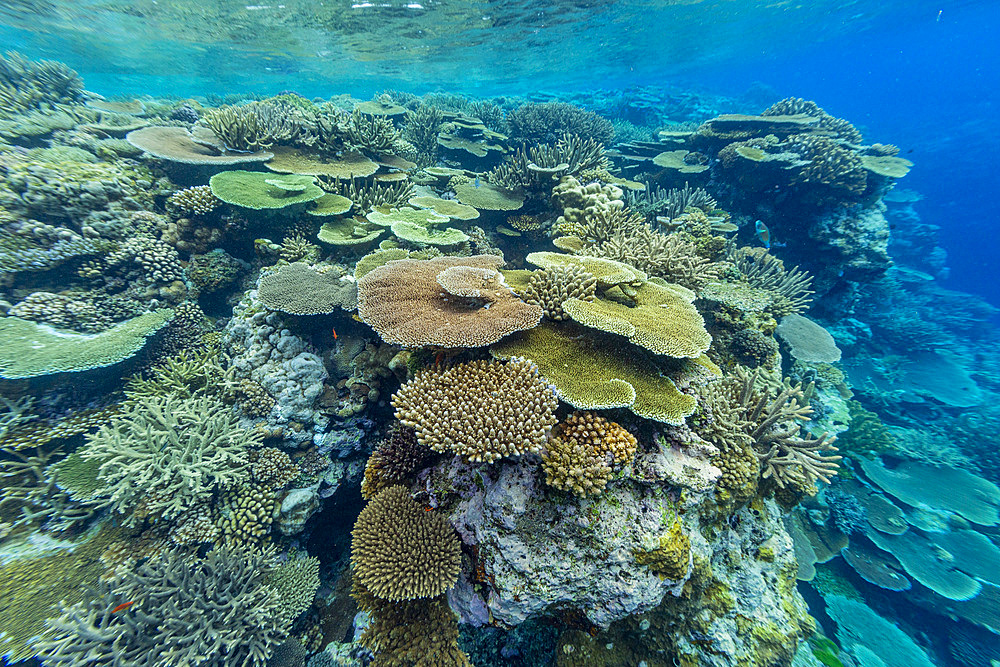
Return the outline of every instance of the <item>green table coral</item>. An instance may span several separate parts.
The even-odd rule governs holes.
[[[372,223],[385,227],[390,227],[399,222],[414,224],[424,227],[435,224],[447,223],[450,219],[448,216],[439,214],[432,209],[416,209],[407,207],[399,208],[377,207],[368,213],[366,217]]]
[[[695,296],[693,292],[677,285],[661,285],[651,282],[646,282],[629,294],[635,305],[604,298],[589,301],[573,298],[564,301],[562,307],[565,313],[579,324],[627,337],[631,342],[655,353],[677,358],[697,358],[708,350],[712,340],[697,309],[692,304]]]
[[[571,405],[581,409],[605,409],[626,407],[638,416],[665,423],[681,424],[696,408],[696,399],[679,391],[671,379],[659,371],[655,361],[641,350],[588,335],[586,330],[578,327],[544,323],[532,329],[510,336],[491,347],[491,355],[501,359],[524,357],[534,361],[545,378],[554,385],[560,398]]]
[[[469,183],[455,185],[456,198],[462,203],[483,210],[507,211],[520,209],[524,202],[524,197],[521,193],[507,190],[485,183]]]
[[[409,199],[408,203],[412,206],[422,209],[430,209],[440,215],[447,216],[453,220],[470,221],[479,218],[480,214],[478,210],[471,206],[466,205],[454,200],[449,200],[428,196],[416,196]]]
[[[22,379],[64,372],[76,372],[113,365],[133,356],[145,345],[147,338],[164,326],[174,314],[171,309],[162,309],[127,320],[99,334],[82,334],[63,331],[15,317],[0,318],[0,379]]]
[[[333,245],[341,246],[362,245],[372,242],[385,233],[385,229],[380,228],[370,229],[365,225],[359,223],[352,218],[343,218],[327,222],[321,227],[317,235],[318,240]]]
[[[336,194],[328,193],[313,201],[313,207],[305,211],[309,214],[315,216],[325,216],[342,215],[348,212],[354,204],[349,198]]]
[[[214,195],[226,203],[254,210],[269,209],[280,209],[296,204],[310,202],[321,198],[325,193],[319,186],[315,185],[313,176],[305,175],[278,175],[271,173],[240,170],[232,170],[219,173],[211,177],[210,186]]]
[[[421,245],[452,246],[468,241],[468,235],[461,231],[453,228],[437,229],[430,227],[426,227],[416,223],[401,221],[392,224],[391,230],[394,235],[402,240]]]

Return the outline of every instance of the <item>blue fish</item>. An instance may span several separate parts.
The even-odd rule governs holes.
[[[475,188],[479,188],[481,184],[480,183],[480,179],[479,175],[476,175],[474,182],[474,186]]]
[[[770,231],[766,225],[760,220],[756,220],[755,227],[756,235],[765,248],[769,249],[771,246],[771,236]]]

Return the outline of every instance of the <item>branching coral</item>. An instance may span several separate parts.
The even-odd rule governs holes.
[[[422,371],[401,387],[392,399],[397,419],[405,425],[415,429],[419,442],[438,452],[458,454],[471,461],[491,463],[499,459],[538,451],[545,440],[547,432],[557,422],[554,413],[558,402],[552,389],[539,377],[537,366],[525,360],[515,360],[508,363],[477,361],[460,364],[445,370],[433,369]]]
[[[346,133],[349,141],[355,148],[373,152],[390,152],[399,138],[399,134],[390,119],[385,116],[367,114],[355,108],[346,127]]]
[[[606,242],[593,244],[581,250],[582,254],[610,259],[632,265],[648,274],[691,289],[698,290],[709,282],[718,279],[722,266],[707,259],[698,253],[697,246],[676,234],[663,234],[646,225],[640,225],[630,229],[620,229],[612,234]]]
[[[405,205],[409,198],[413,196],[413,184],[408,181],[385,183],[374,181],[370,182],[359,179],[342,180],[327,176],[320,176],[318,180],[319,184],[326,192],[342,196],[351,200],[359,211],[367,212],[377,207],[399,207]]]
[[[107,582],[85,600],[63,608],[63,615],[51,622],[54,636],[40,643],[40,653],[47,665],[71,667],[141,664],[151,667],[171,667],[182,664],[201,667],[264,667],[273,649],[285,639],[291,619],[282,614],[280,595],[265,582],[274,558],[271,551],[252,551],[222,547],[214,549],[202,560],[188,550],[174,550],[125,572],[113,582]],[[132,603],[125,614],[113,610],[124,600]]]
[[[414,501],[405,487],[393,486],[382,491],[369,502],[359,515],[352,532],[351,560],[355,576],[376,597],[392,601],[397,601],[436,597],[452,587],[458,578],[461,560],[460,543],[452,527],[442,515],[427,512]]]
[[[211,187],[206,185],[201,185],[178,190],[168,198],[167,204],[182,213],[190,215],[207,215],[223,203],[212,194]]]
[[[689,208],[696,208],[707,212],[715,208],[717,202],[708,192],[701,188],[691,188],[689,184],[685,183],[684,189],[674,188],[668,191],[661,188],[647,189],[639,192],[633,191],[628,192],[626,202],[628,207],[644,217],[651,222],[657,217],[672,219],[679,217]]]
[[[117,511],[133,522],[146,517],[170,518],[181,513],[189,506],[209,499],[218,488],[239,484],[247,475],[245,449],[260,445],[262,438],[260,432],[243,430],[229,407],[216,398],[207,396],[185,398],[166,395],[138,398],[129,404],[105,426],[89,438],[82,452],[83,458],[101,461],[100,480],[102,487],[95,495],[110,499]]]
[[[260,102],[251,102],[242,106],[226,106],[207,110],[203,116],[203,121],[223,143],[226,149],[234,151],[254,151],[266,149],[279,142],[288,142],[294,139],[302,129],[288,110],[287,105],[271,100]]]
[[[558,321],[569,319],[561,306],[568,299],[579,299],[583,301],[593,301],[595,297],[597,279],[580,266],[563,266],[533,271],[529,279],[529,283],[522,295],[526,303],[539,306],[543,309],[546,318]]]
[[[760,116],[804,115],[820,119],[813,127],[831,132],[848,142],[854,144],[860,144],[862,140],[862,134],[847,121],[830,115],[814,102],[800,98],[786,98],[775,103],[762,112]]]
[[[40,61],[30,61],[17,52],[9,51],[0,57],[0,117],[17,114],[29,109],[45,109],[56,104],[69,104],[81,101],[83,94],[83,83],[77,73],[62,63],[44,60]]]
[[[389,486],[404,483],[410,475],[417,471],[434,454],[427,445],[419,443],[414,429],[395,423],[386,438],[379,442],[375,447],[367,462],[361,488],[362,496],[369,500],[380,491]]]
[[[612,476],[614,471],[631,462],[635,454],[638,440],[619,425],[595,414],[587,412],[575,412],[559,425],[553,437],[546,445],[542,457],[542,468],[549,486],[571,492],[580,497],[600,494]]]
[[[731,254],[727,259],[732,262],[742,275],[745,281],[753,287],[770,291],[776,295],[776,301],[772,308],[778,317],[791,313],[800,313],[808,309],[813,292],[811,288],[813,277],[797,267],[790,270],[785,269],[783,261],[769,254],[766,249],[743,247]]]
[[[527,103],[508,113],[507,122],[510,129],[512,138],[528,143],[550,141],[562,133],[571,133],[591,138],[600,143],[606,144],[614,138],[614,129],[611,122],[593,112],[586,111],[565,103],[551,102],[549,103]]]
[[[776,390],[758,380],[758,371],[750,373],[738,367],[736,375],[709,384],[699,390],[711,414],[711,418],[694,426],[700,435],[713,442],[723,451],[739,451],[750,445],[760,463],[762,480],[773,479],[780,489],[790,487],[800,492],[815,493],[815,481],[820,480],[828,483],[838,469],[839,456],[827,453],[835,450],[827,434],[816,437],[801,433],[801,424],[809,419],[813,409],[805,401],[803,388],[785,383]]]
[[[486,178],[493,185],[510,190],[522,189],[547,191],[553,180],[565,175],[575,175],[585,170],[602,169],[609,165],[603,155],[603,145],[590,138],[586,139],[574,134],[565,133],[553,144],[542,144],[525,148],[521,147],[505,162],[488,173]]]

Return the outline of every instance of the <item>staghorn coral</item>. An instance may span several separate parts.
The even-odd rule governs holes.
[[[776,296],[776,302],[772,307],[778,317],[792,313],[800,313],[808,309],[813,292],[810,288],[812,284],[812,276],[797,267],[790,270],[785,269],[783,261],[773,256],[764,248],[743,247],[730,254],[726,259],[733,263],[750,287],[772,291]]]
[[[476,255],[468,257],[443,257],[427,260],[401,259],[373,269],[358,281],[358,315],[387,342],[408,347],[434,346],[449,347],[481,347],[492,343],[510,333],[535,326],[542,317],[542,308],[524,303],[503,282],[503,277],[495,271],[503,262],[501,257],[489,255]],[[486,271],[461,274],[469,282],[456,286],[453,273],[449,286],[462,294],[444,291],[437,276],[454,267],[467,267]],[[478,295],[472,296],[464,287],[477,291]]]
[[[167,199],[167,204],[183,214],[192,215],[207,215],[220,206],[223,202],[212,194],[210,186],[202,185],[178,190]]]
[[[611,235],[606,242],[592,245],[581,250],[581,254],[610,259],[632,265],[648,274],[691,289],[698,290],[710,282],[718,279],[723,266],[700,255],[695,244],[685,240],[678,234],[665,235],[653,229],[648,225],[640,225],[626,231],[620,228]]]
[[[829,483],[831,477],[837,473],[840,456],[827,453],[835,450],[827,433],[817,437],[801,433],[801,423],[807,421],[812,413],[802,388],[785,383],[774,388],[758,380],[758,370],[751,373],[737,366],[736,375],[708,384],[699,390],[714,419],[695,427],[697,432],[725,452],[751,446],[759,461],[762,480],[772,479],[779,489],[791,489],[811,495],[815,493],[815,481],[820,480]]]
[[[433,369],[422,371],[402,386],[392,399],[398,421],[416,430],[418,442],[438,452],[458,454],[471,461],[492,463],[499,459],[538,451],[545,440],[547,432],[557,421],[553,413],[559,403],[552,389],[539,377],[537,366],[525,360],[514,360],[508,363],[476,361],[459,364],[445,370]]]
[[[283,238],[278,254],[281,259],[289,263],[293,263],[302,261],[308,264],[318,261],[320,254],[320,248],[310,242],[302,234],[296,233]]]
[[[580,266],[563,266],[533,271],[530,277],[528,285],[521,294],[526,303],[542,307],[545,317],[559,322],[568,318],[561,305],[569,299],[578,299],[589,302],[595,299],[597,279]]]
[[[575,175],[586,170],[606,169],[609,164],[603,154],[603,145],[591,139],[585,139],[575,134],[565,133],[554,143],[520,148],[503,163],[486,174],[486,180],[493,185],[509,190],[539,190],[546,195],[554,180],[567,175]]]
[[[402,131],[401,136],[412,144],[417,150],[417,162],[419,166],[425,167],[435,164],[437,158],[438,148],[437,136],[444,121],[444,115],[438,107],[426,104],[422,104],[407,114],[407,119]]]
[[[690,208],[700,209],[707,212],[715,208],[717,203],[715,199],[706,191],[700,187],[692,189],[686,182],[683,189],[673,188],[668,191],[661,188],[647,188],[641,191],[629,191],[626,196],[626,203],[628,207],[652,222],[658,217],[670,219],[678,218]]]
[[[47,60],[31,61],[16,51],[7,51],[5,55],[0,55],[0,117],[17,115],[29,109],[48,109],[55,105],[78,103],[83,99],[83,83],[76,72],[62,63]]]
[[[441,515],[427,512],[414,501],[405,487],[393,486],[382,491],[371,500],[360,513],[352,531],[351,560],[355,577],[376,597],[391,601],[400,601],[436,597],[453,586],[457,580],[461,561],[460,542],[448,521]]]
[[[409,477],[423,466],[425,462],[433,456],[432,450],[426,445],[419,443],[414,430],[397,422],[393,426],[387,436],[376,445],[367,462],[361,487],[362,496],[366,499],[370,499],[383,489],[392,485],[405,483]]]
[[[867,174],[860,156],[827,137],[806,135],[790,135],[782,145],[783,150],[799,155],[801,160],[808,163],[800,165],[791,180],[793,184],[818,183],[836,190],[843,190],[852,195],[864,194],[867,184]]]
[[[39,644],[39,652],[47,665],[72,667],[141,664],[151,667],[171,667],[182,664],[200,667],[264,667],[273,649],[287,638],[290,620],[282,614],[279,594],[265,583],[272,566],[273,551],[254,551],[219,546],[202,559],[187,549],[174,549],[137,567],[128,569],[112,582],[104,582],[83,601],[63,606],[62,616],[51,621],[52,636]],[[126,613],[111,613],[116,604],[126,600],[134,603]]]
[[[527,103],[507,113],[507,121],[512,139],[527,143],[537,143],[552,140],[564,132],[590,138],[602,144],[608,144],[614,137],[614,129],[611,122],[595,113],[581,109],[570,104],[555,102],[547,103]]]
[[[227,150],[249,152],[268,149],[276,143],[293,141],[303,129],[284,103],[276,100],[267,100],[260,102],[253,102],[240,106],[226,106],[205,110],[202,120],[214,133],[223,144]]]
[[[352,146],[358,149],[374,152],[391,152],[399,138],[399,134],[392,122],[388,117],[381,115],[370,115],[355,107],[345,128],[347,137]]]
[[[241,428],[228,406],[210,395],[186,398],[165,395],[135,398],[96,433],[89,437],[81,452],[83,458],[101,461],[100,490],[94,495],[110,499],[118,513],[125,515],[130,523],[147,518],[170,518],[180,514],[191,505],[208,500],[218,488],[239,484],[247,475],[245,449],[260,445],[262,434]]]
[[[571,492],[580,497],[600,494],[612,476],[614,470],[629,464],[635,455],[637,444],[636,438],[618,424],[590,412],[575,412],[559,424],[552,439],[548,442],[542,456],[542,468],[546,476],[546,485]]]
[[[403,206],[413,195],[413,184],[408,181],[402,181],[386,183],[356,179],[343,180],[327,176],[319,176],[318,180],[319,184],[326,192],[342,196],[351,200],[359,211],[369,211],[378,207],[396,207]]]

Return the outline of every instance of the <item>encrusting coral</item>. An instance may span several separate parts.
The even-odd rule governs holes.
[[[384,600],[397,601],[436,597],[454,585],[459,573],[461,556],[460,543],[452,527],[443,516],[426,511],[414,501],[405,487],[393,486],[382,491],[371,500],[360,513],[352,531],[351,560],[355,576],[373,595]]]
[[[421,372],[401,387],[392,399],[398,421],[415,430],[419,442],[437,452],[458,454],[471,461],[492,463],[499,459],[538,451],[544,442],[548,431],[557,422],[554,413],[558,403],[553,391],[539,376],[537,366],[522,359],[507,363],[480,361],[462,363],[447,369],[432,368]]]

